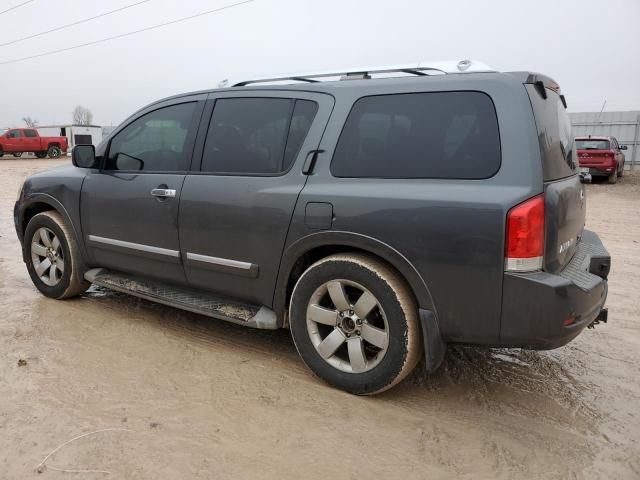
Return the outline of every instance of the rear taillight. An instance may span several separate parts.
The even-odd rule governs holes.
[[[512,208],[507,215],[506,230],[505,271],[517,271],[521,272],[538,270],[542,269],[544,245],[544,195],[538,195]]]

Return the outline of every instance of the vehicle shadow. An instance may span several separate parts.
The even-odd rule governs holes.
[[[588,368],[581,351],[567,347],[552,351],[534,351],[530,350],[451,345],[447,349],[443,363],[435,373],[427,374],[422,361],[413,373],[399,385],[376,397],[360,397],[365,401],[390,401],[395,403],[426,404],[460,402],[491,408],[507,403],[527,414],[536,416],[541,403],[548,406],[550,401],[559,410],[557,415],[581,416],[591,420],[601,417],[590,401],[596,394],[594,385],[581,382],[576,375]],[[215,349],[221,345],[241,353],[249,351],[274,359],[302,373],[307,370],[299,357],[288,330],[263,330],[251,329],[93,286],[83,297],[82,301],[90,300],[100,303],[100,307],[116,310],[118,315],[147,323],[151,327],[161,329],[165,335],[208,349]]]

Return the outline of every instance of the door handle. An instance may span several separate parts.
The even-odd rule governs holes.
[[[151,190],[151,195],[156,197],[167,198],[174,198],[176,195],[176,190],[174,189],[159,188],[155,188]]]

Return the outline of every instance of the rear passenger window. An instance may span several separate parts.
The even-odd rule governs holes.
[[[316,103],[308,100],[296,100],[290,125],[285,151],[283,170],[288,170],[297,156],[311,126],[317,112],[318,107]]]
[[[38,136],[36,131],[34,130],[26,130],[24,131],[25,137],[31,138],[34,138]]]
[[[201,171],[206,172],[243,175],[278,174],[288,170],[294,161],[309,130],[317,109],[315,102],[280,98],[233,98],[217,100],[209,126],[203,155]]]
[[[366,97],[359,100],[355,103],[342,131],[331,165],[332,175],[339,177],[414,178],[439,178],[478,179],[490,177],[496,173],[501,164],[500,142],[496,112],[490,97],[481,92],[435,92],[430,93],[400,94]]]

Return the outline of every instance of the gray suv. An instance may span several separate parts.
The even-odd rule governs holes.
[[[240,325],[264,329],[289,328],[300,355],[312,371],[332,385],[355,394],[376,394],[400,382],[422,358],[428,372],[438,368],[448,343],[551,349],[568,343],[586,327],[606,320],[605,304],[610,258],[596,234],[585,230],[585,194],[578,174],[575,147],[564,99],[557,83],[545,76],[526,72],[500,73],[471,61],[455,63],[367,69],[245,81],[228,88],[179,95],[153,103],[128,118],[99,147],[76,146],[72,164],[27,178],[14,208],[15,224],[27,269],[36,287],[47,297],[62,299],[81,294],[91,283]]]

